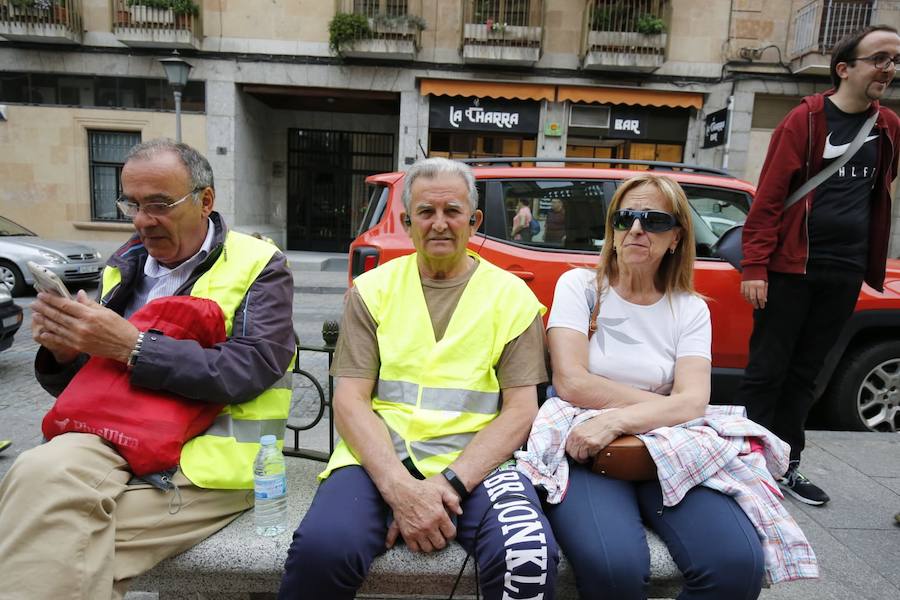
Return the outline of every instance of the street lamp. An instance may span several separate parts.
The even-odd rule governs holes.
[[[173,57],[160,59],[170,86],[173,90],[175,103],[176,119],[176,142],[181,142],[181,93],[187,82],[189,73],[193,66],[181,59],[178,54],[177,50],[173,50]]]

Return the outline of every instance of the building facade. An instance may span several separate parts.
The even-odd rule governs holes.
[[[445,0],[0,0],[0,214],[50,238],[119,241],[132,227],[115,208],[122,157],[134,142],[175,134],[173,103],[159,60],[177,50],[193,67],[183,95],[182,138],[207,154],[216,174],[217,207],[237,230],[267,234],[288,249],[343,251],[353,238],[367,204],[365,176],[404,168],[422,156],[475,157],[528,157],[541,164],[560,158],[663,160],[722,167],[755,184],[774,125],[805,95],[829,88],[829,50],[843,34],[869,24],[900,25],[900,2],[867,0]],[[900,253],[900,223],[895,223],[892,256]],[[886,101],[891,106],[900,95],[892,91]]]

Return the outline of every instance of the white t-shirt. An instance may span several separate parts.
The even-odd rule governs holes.
[[[589,371],[624,384],[661,394],[669,394],[672,388],[676,359],[686,356],[698,356],[711,359],[711,326],[709,309],[704,301],[697,296],[681,292],[663,298],[651,305],[640,305],[629,302],[620,297],[611,286],[607,286],[601,301],[596,332],[589,340]],[[562,327],[588,334],[590,317],[596,296],[596,272],[590,269],[576,268],[565,273],[558,279],[547,328]]]

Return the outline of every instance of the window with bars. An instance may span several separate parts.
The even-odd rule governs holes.
[[[88,137],[91,198],[91,217],[93,221],[131,222],[117,208],[116,201],[121,193],[121,173],[128,151],[135,145],[141,142],[141,134],[137,132],[111,131],[89,131]]]
[[[530,0],[473,0],[473,14],[475,23],[483,23],[489,21],[516,26],[525,26],[529,25]]]
[[[357,14],[362,14],[368,17],[373,17],[380,14],[392,17],[407,15],[408,9],[408,0],[353,0],[353,12]]]

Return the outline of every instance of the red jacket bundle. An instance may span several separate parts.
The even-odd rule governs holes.
[[[208,429],[224,405],[186,399],[171,393],[132,386],[127,366],[116,360],[92,357],[78,372],[43,419],[42,430],[47,440],[66,432],[92,433],[109,441],[128,462],[133,473],[138,476],[164,471],[178,464],[183,443]],[[225,341],[224,316],[219,305],[211,300],[186,296],[160,298],[148,303],[133,314],[128,320],[142,331],[154,330],[175,339],[193,339],[206,348]]]

